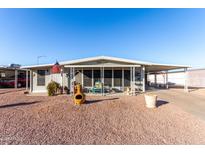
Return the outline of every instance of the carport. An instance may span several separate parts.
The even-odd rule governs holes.
[[[4,86],[8,85],[8,87],[13,88],[18,88],[24,86],[23,84],[22,86],[22,82],[23,82],[21,78],[19,77],[22,76],[22,74],[25,74],[25,86],[28,91],[29,85],[29,73],[28,75],[29,71],[26,69],[14,68],[10,67],[2,66],[0,68],[0,87],[4,87]]]
[[[154,65],[147,66],[146,70],[147,76],[150,75],[154,75],[154,85],[157,85],[157,74],[163,74],[164,76],[164,87],[168,89],[169,87],[168,80],[168,76],[169,72],[175,73],[173,72],[178,72],[179,69],[181,71],[179,72],[184,72],[185,76],[184,74],[184,91],[188,92],[187,76],[187,72],[188,68],[190,68],[189,66],[175,65],[165,64],[167,65],[163,64],[164,65],[158,64],[152,64]]]

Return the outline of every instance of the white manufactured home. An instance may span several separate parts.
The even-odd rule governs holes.
[[[51,70],[54,64],[35,65],[31,66],[27,66],[21,67],[30,71],[30,92],[34,93],[47,92],[46,88],[48,84],[51,80],[58,82],[61,86],[66,87],[72,92],[73,88],[73,83],[76,82],[81,84],[85,92],[90,93],[94,92],[103,94],[104,95],[116,92],[123,93],[129,89],[133,96],[137,92],[145,92],[146,88],[148,84],[147,75],[162,72],[167,76],[166,79],[168,78],[168,71],[172,70],[181,69],[186,73],[188,66],[161,64],[133,60],[121,58],[112,57],[104,56],[99,56],[97,57],[85,58],[81,59],[62,62],[58,62],[62,71],[58,74],[53,74]],[[165,87],[169,86],[167,80],[165,82]],[[186,80],[185,81],[185,89],[187,89]]]

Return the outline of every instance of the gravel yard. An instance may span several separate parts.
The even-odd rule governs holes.
[[[71,97],[65,95],[52,97],[42,96],[27,96],[23,94],[23,91],[7,90],[0,90],[0,144],[205,144],[205,122],[190,114],[182,110],[173,104],[168,102],[159,101],[157,109],[147,109],[144,104],[144,99],[143,95],[133,96],[108,97],[96,96],[91,96],[87,97],[87,104],[79,106],[75,106],[72,101]]]

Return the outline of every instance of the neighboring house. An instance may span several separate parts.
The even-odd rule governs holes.
[[[187,66],[173,65],[161,64],[132,60],[121,58],[110,57],[104,56],[100,56],[98,57],[94,57],[81,59],[62,62],[59,63],[61,69],[61,73],[57,74],[52,74],[51,69],[53,64],[27,66],[21,67],[29,70],[31,74],[31,81],[30,92],[38,93],[41,92],[47,92],[46,87],[52,80],[57,82],[61,84],[61,86],[66,87],[72,92],[73,86],[74,81],[80,83],[84,89],[88,92],[94,88],[99,87],[100,83],[102,89],[101,93],[110,92],[123,92],[129,89],[133,93],[140,91],[145,92],[145,85],[147,82],[147,74],[176,69],[183,69],[186,71],[188,67]]]
[[[184,86],[185,82],[184,78],[186,78],[188,87],[197,88],[204,88],[205,86],[205,69],[189,69],[186,74],[184,73],[186,72],[182,71],[169,72],[168,78],[168,82],[169,86],[176,87]],[[156,75],[156,80],[157,84],[159,84],[163,85],[165,82],[165,75],[162,73],[160,73]],[[153,74],[149,76],[148,80],[153,84],[155,83],[155,75]]]
[[[26,81],[26,70],[20,69],[20,65],[16,64],[12,64],[9,66],[0,66],[0,88],[17,88],[26,87],[26,85],[27,83],[29,87],[29,80],[28,83]],[[29,76],[28,77],[29,79]]]

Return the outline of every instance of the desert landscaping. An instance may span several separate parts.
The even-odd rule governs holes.
[[[186,112],[172,102],[168,102],[159,98],[156,109],[146,109],[143,95],[131,96],[109,96],[105,97],[101,96],[87,96],[87,103],[80,106],[74,105],[71,97],[67,95],[62,95],[50,97],[46,96],[26,96],[23,89],[17,90],[13,89],[11,90],[0,90],[0,144],[205,144],[205,122],[196,116]]]

